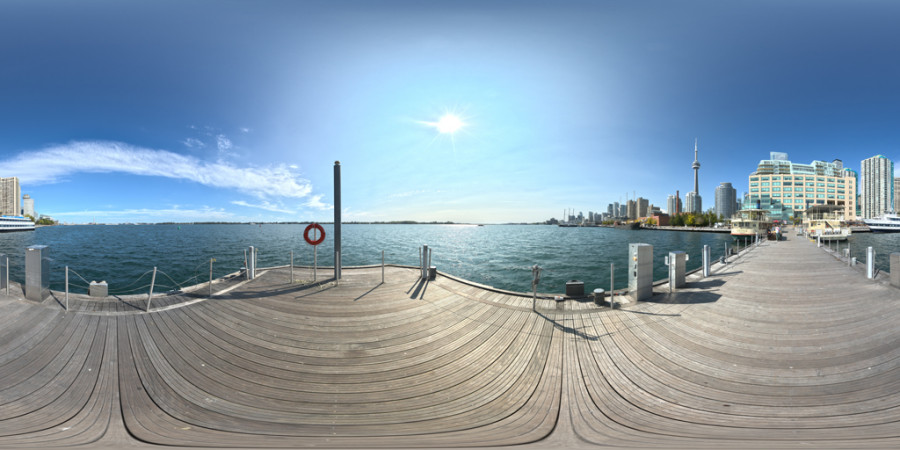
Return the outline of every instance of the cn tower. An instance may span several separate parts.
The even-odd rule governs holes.
[[[694,150],[695,154],[695,158],[692,164],[692,167],[694,171],[694,188],[693,193],[694,191],[695,196],[699,196],[699,189],[698,176],[700,165],[698,158],[698,151],[697,138],[695,138],[695,146]]]

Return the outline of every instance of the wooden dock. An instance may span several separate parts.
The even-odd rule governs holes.
[[[390,266],[381,285],[381,268],[344,269],[341,284],[290,282],[287,269],[268,270],[251,282],[234,284],[211,299],[178,295],[154,302],[148,314],[138,299],[128,303],[77,298],[64,312],[58,294],[38,305],[15,295],[0,297],[0,448],[84,446],[89,448],[220,447],[340,447],[344,448],[499,447],[523,445],[529,448],[899,448],[900,436],[900,290],[867,279],[812,244],[787,232],[788,241],[763,243],[703,279],[689,275],[687,288],[669,294],[667,285],[657,286],[653,299],[613,311],[586,300],[539,300],[533,313],[531,296],[496,291],[439,275],[435,281],[420,283],[417,270]],[[312,279],[310,272],[297,270],[297,279]]]

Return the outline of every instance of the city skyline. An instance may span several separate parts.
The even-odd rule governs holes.
[[[19,177],[22,193],[39,200],[39,211],[62,222],[329,221],[333,218],[332,163],[341,160],[345,221],[417,220],[479,223],[540,222],[559,215],[563,208],[599,212],[635,193],[655,205],[666,205],[669,194],[693,192],[691,152],[698,137],[702,163],[698,189],[708,211],[718,185],[731,182],[739,197],[748,191],[747,177],[772,151],[790,153],[792,161],[839,160],[858,171],[862,160],[878,155],[900,159],[900,137],[894,124],[900,115],[900,63],[894,19],[900,12],[897,2],[759,1],[459,2],[444,4],[405,1],[257,2],[71,2],[40,0],[4,2],[0,16],[0,83],[5,89],[0,115],[0,177]]]

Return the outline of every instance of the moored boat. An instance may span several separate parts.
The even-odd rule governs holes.
[[[731,219],[732,224],[731,233],[733,239],[738,240],[749,241],[757,237],[767,236],[772,225],[772,222],[769,217],[768,211],[764,209],[744,209],[737,212]]]
[[[863,219],[863,221],[869,228],[873,232],[900,232],[900,217],[896,214],[884,214],[883,216],[871,219]]]
[[[0,217],[0,232],[27,231],[33,231],[35,228],[35,224],[28,218],[21,216],[14,216],[4,215]]]
[[[840,241],[847,240],[851,234],[851,230],[850,226],[844,223],[844,218],[841,212],[843,208],[839,206],[827,205],[816,205],[808,209],[804,214],[804,223],[809,237],[823,241]]]

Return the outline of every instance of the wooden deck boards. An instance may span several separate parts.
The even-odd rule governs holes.
[[[147,448],[163,445],[189,447],[500,447],[504,446],[709,448],[898,447],[900,436],[900,290],[867,280],[810,243],[791,238],[788,242],[769,242],[716,269],[711,277],[689,276],[687,287],[669,295],[667,286],[657,286],[653,299],[614,310],[585,301],[539,299],[535,314],[530,296],[492,290],[444,277],[421,283],[416,269],[389,267],[382,285],[380,267],[343,270],[345,279],[336,285],[323,270],[314,286],[309,268],[296,268],[293,284],[287,268],[266,271],[249,283],[235,278],[214,288],[234,288],[209,300],[200,293],[154,297],[150,314],[143,311],[147,299],[74,297],[66,314],[59,296],[39,304],[0,296],[0,447],[57,447],[77,445]]]

